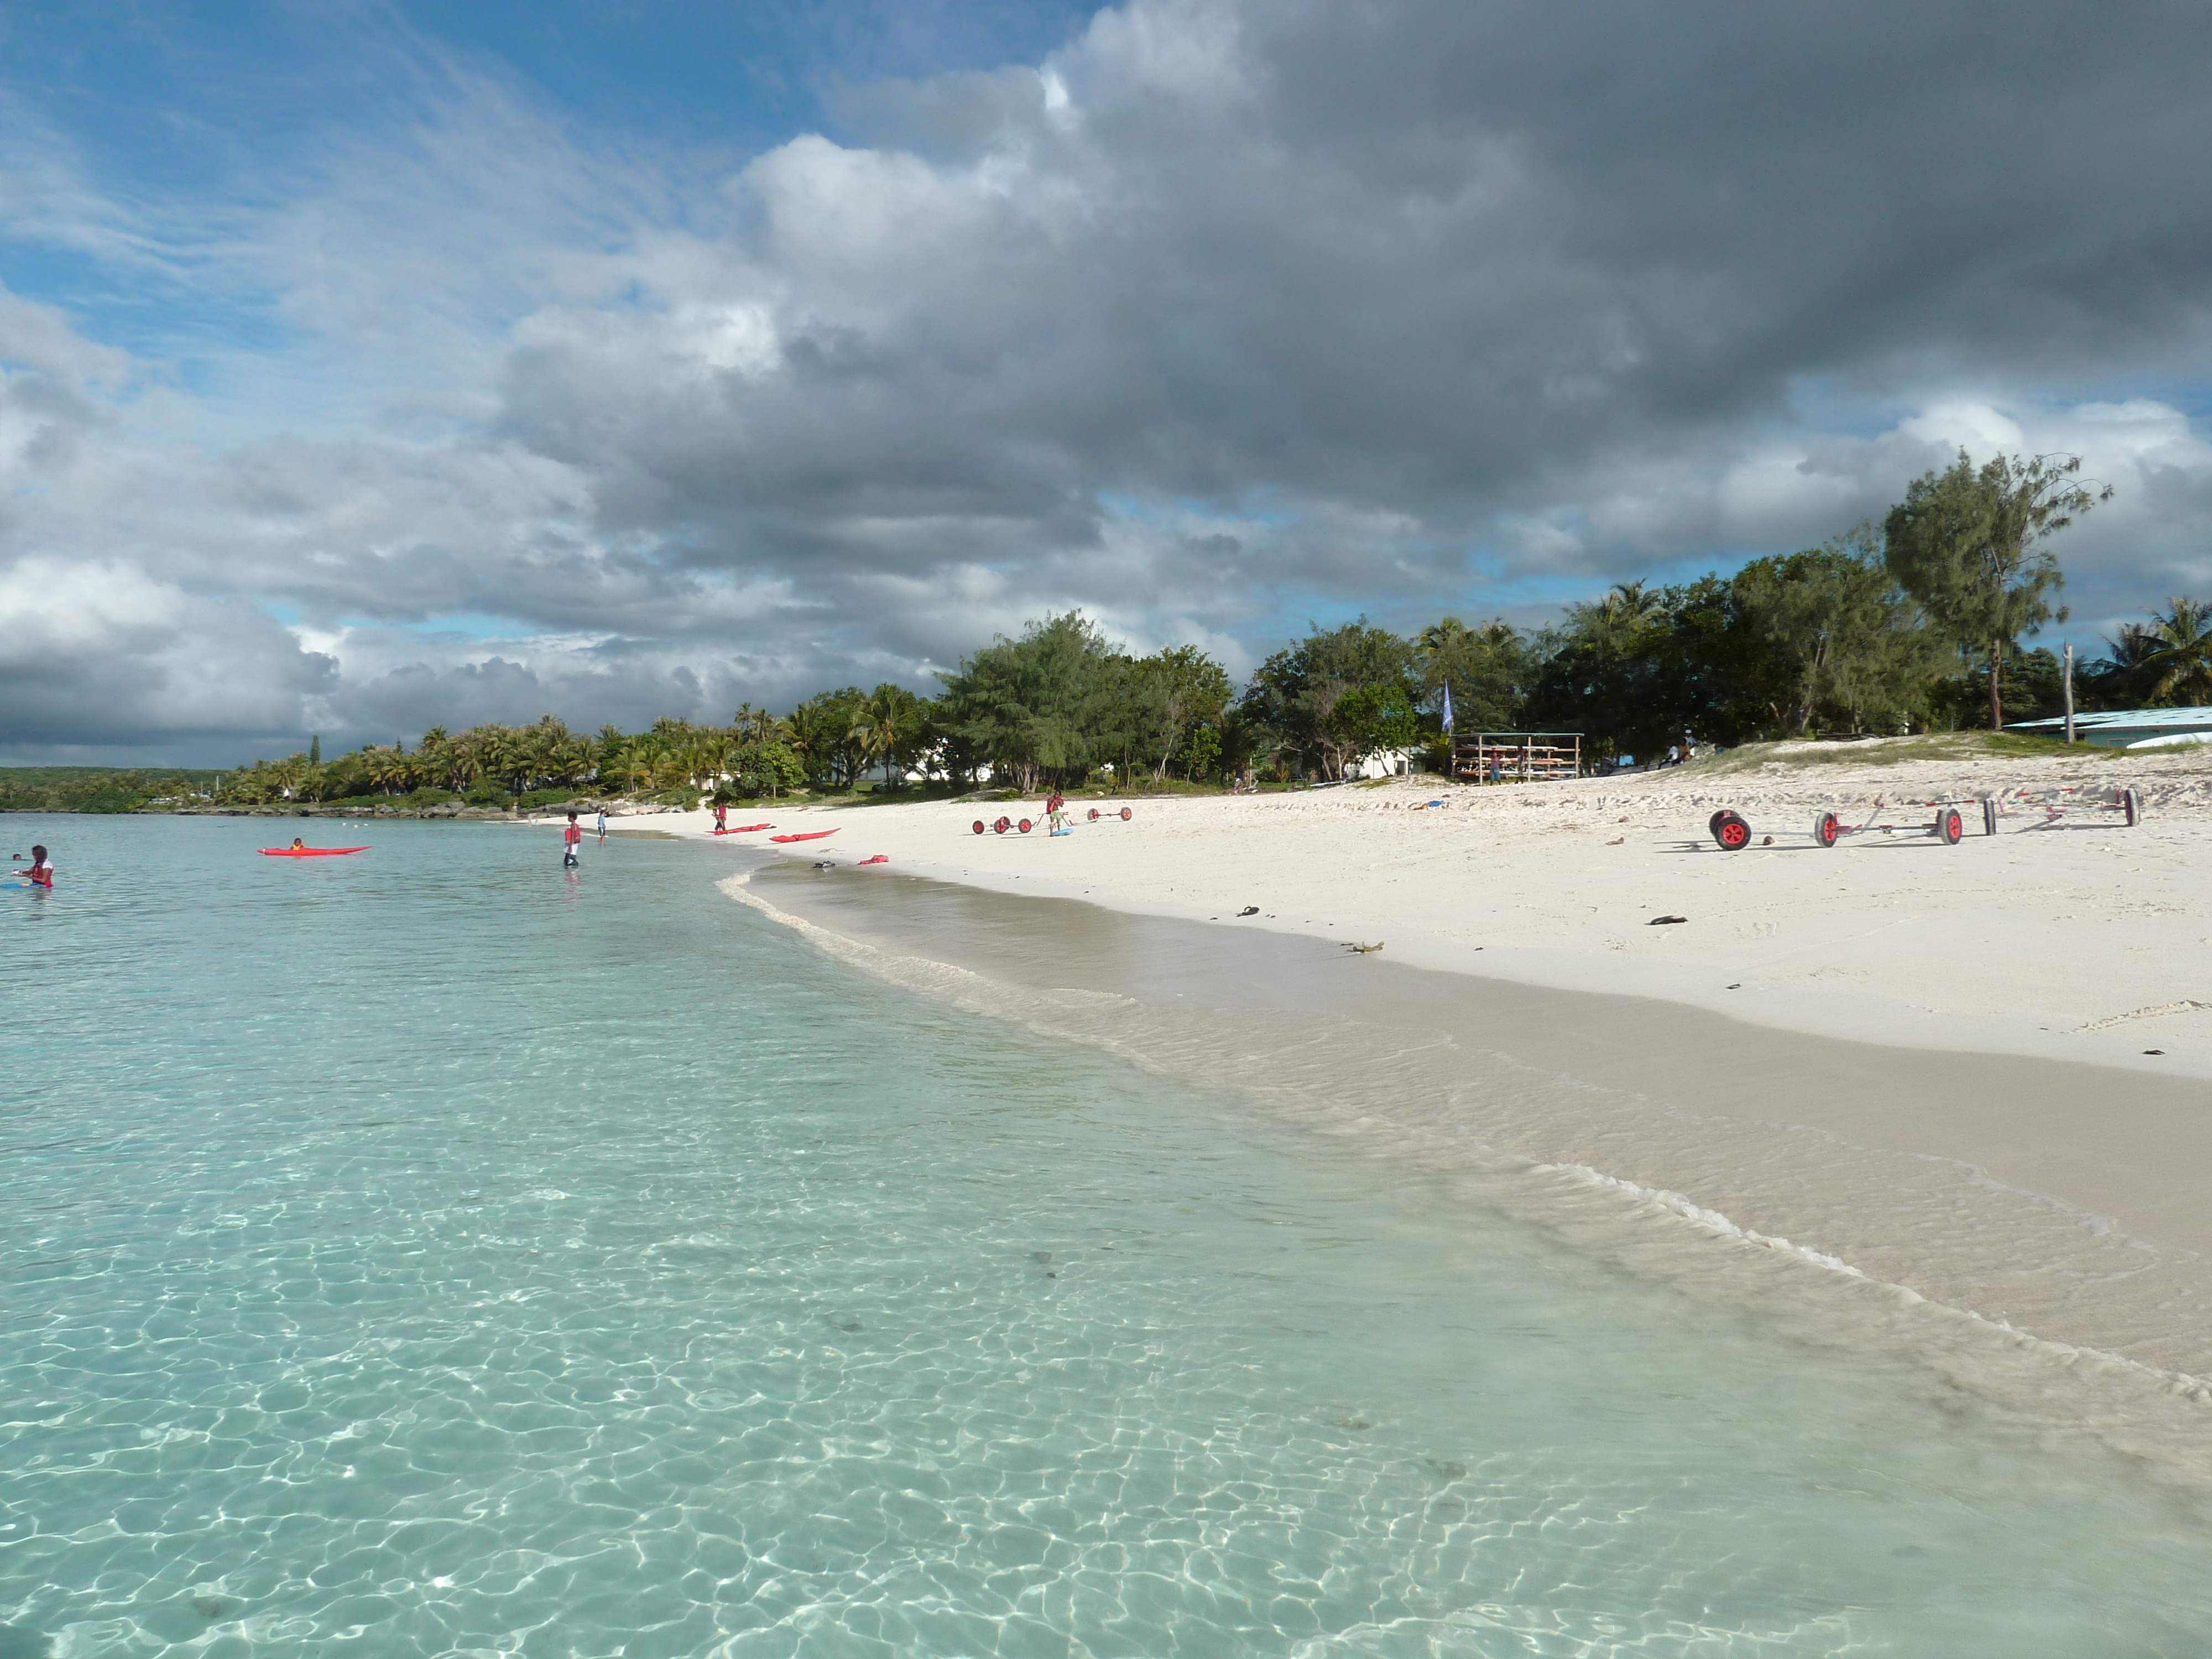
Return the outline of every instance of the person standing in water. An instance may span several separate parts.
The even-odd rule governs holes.
[[[33,860],[30,867],[25,873],[32,884],[51,891],[53,886],[53,869],[48,860],[48,850],[44,845],[33,845],[32,851]]]
[[[596,825],[598,839],[602,846],[607,836],[607,821],[605,809],[601,808],[598,811]]]
[[[578,852],[582,835],[576,811],[571,810],[567,815],[567,823],[563,833],[564,848],[563,866],[571,868],[579,866]]]

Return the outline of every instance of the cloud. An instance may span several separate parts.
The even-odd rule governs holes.
[[[46,572],[127,570],[165,621],[84,636],[85,674],[112,640],[252,641],[223,728],[374,734],[474,718],[707,716],[849,680],[913,682],[1046,610],[1085,607],[1133,645],[1201,637],[1242,667],[1311,618],[1516,613],[1622,578],[1811,544],[1875,514],[1956,449],[2077,450],[2119,493],[2062,542],[2081,616],[2096,626],[2212,579],[2212,459],[2196,414],[2212,370],[2209,41],[2179,12],[2123,9],[2086,31],[2061,7],[1834,9],[1717,3],[1686,21],[1640,6],[1128,0],[1038,63],[842,88],[834,131],[799,134],[738,161],[580,120],[498,65],[410,40],[375,60],[392,96],[252,166],[210,199],[148,210],[49,134],[0,206],[6,234],[104,262],[116,282],[203,300],[204,323],[120,350],[59,307],[0,293],[0,552]],[[73,684],[67,632],[52,617],[7,635],[0,670]],[[58,744],[128,729],[65,699],[41,714]]]
[[[20,558],[0,572],[0,692],[16,742],[73,750],[140,744],[167,750],[196,738],[249,738],[296,731],[309,701],[331,686],[337,665],[328,657],[303,650],[294,635],[252,606],[193,597],[125,562],[77,562],[49,556]]]

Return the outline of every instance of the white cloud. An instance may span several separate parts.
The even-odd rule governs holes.
[[[0,290],[0,554],[64,594],[63,573],[106,573],[77,635],[46,610],[9,614],[0,666],[9,685],[93,686],[120,650],[179,696],[129,718],[72,690],[27,704],[55,744],[180,731],[368,732],[479,716],[636,720],[924,672],[1045,611],[1081,606],[1133,645],[1201,637],[1242,667],[1311,618],[1485,611],[1492,596],[1814,544],[1871,514],[1956,448],[2076,451],[2118,494],[2062,542],[2083,616],[2113,618],[2212,575],[2212,448],[2186,407],[2212,368],[2212,192],[2193,158],[2212,137],[2197,33],[2133,15],[2087,36],[2033,6],[1991,42],[1944,10],[1831,19],[1724,3],[1684,28],[1630,5],[1589,12],[1407,0],[1370,8],[1129,0],[1041,64],[854,92],[852,125],[732,161],[651,148],[538,104],[512,77],[410,48],[383,64],[390,107],[260,159],[220,200],[144,202],[26,117],[0,191],[0,234],[83,257],[178,313],[175,337],[125,353],[63,310]]]

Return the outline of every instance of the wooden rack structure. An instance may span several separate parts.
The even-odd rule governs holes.
[[[1486,781],[1495,769],[1498,777],[1518,781],[1577,777],[1580,775],[1582,733],[1560,732],[1480,732],[1455,738],[1453,745],[1453,775]]]

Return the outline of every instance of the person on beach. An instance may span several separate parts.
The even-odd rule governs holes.
[[[563,833],[564,848],[563,867],[575,868],[579,865],[578,851],[582,834],[578,820],[578,813],[571,810],[567,815],[567,823]]]
[[[1066,827],[1064,821],[1065,795],[1055,787],[1048,797],[1045,805],[1049,830],[1056,833]]]
[[[714,813],[716,834],[727,834],[727,805],[719,801],[715,804]]]
[[[44,845],[34,845],[32,849],[32,864],[26,873],[32,884],[51,891],[53,886],[53,869],[48,860],[48,850]]]

